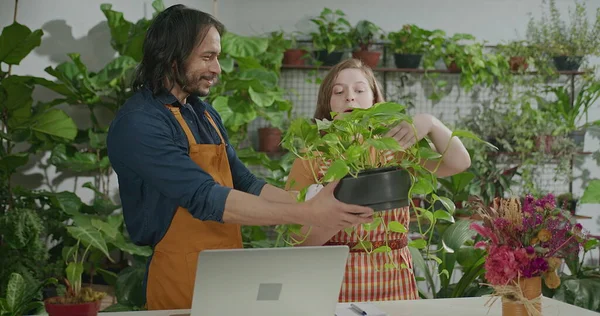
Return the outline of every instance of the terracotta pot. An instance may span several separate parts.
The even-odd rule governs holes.
[[[100,308],[101,301],[92,302],[79,304],[55,304],[50,302],[56,298],[50,298],[44,301],[45,309],[49,316],[97,316]]]
[[[547,153],[551,153],[553,144],[554,138],[553,136],[546,135],[543,135],[535,137],[535,140],[536,148],[541,151]]]
[[[523,296],[529,300],[536,299],[542,295],[542,290],[541,277],[534,277],[532,278],[523,278],[519,279],[519,286],[523,292]],[[502,300],[502,316],[532,316],[526,309],[524,304],[518,302],[512,301],[507,298],[503,297]],[[539,315],[541,315],[542,310],[541,300],[533,304],[536,310],[539,311]]]
[[[271,127],[258,128],[259,138],[259,152],[280,152],[280,145],[282,138],[282,133],[280,129]]]
[[[303,57],[306,53],[307,55],[307,51],[302,49],[289,49],[284,52],[284,55],[282,63],[285,65],[305,65],[306,59],[301,57]]]
[[[457,73],[461,72],[461,70],[459,66],[457,65],[455,61],[452,61],[447,67],[448,71],[452,73]]]
[[[363,61],[363,63],[371,68],[375,68],[378,64],[380,59],[381,54],[380,52],[359,50],[360,51],[354,51],[352,54],[353,58]]]
[[[516,56],[512,56],[514,57],[511,57],[509,62],[511,70],[514,71],[524,71],[528,69],[528,64],[525,57]]]

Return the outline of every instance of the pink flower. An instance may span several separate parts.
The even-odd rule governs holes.
[[[485,275],[486,279],[493,285],[505,285],[510,281],[516,278],[518,275],[521,264],[519,259],[523,260],[522,256],[527,257],[526,252],[521,248],[524,251],[516,256],[515,251],[507,246],[499,246],[501,247],[492,246],[489,251],[489,255],[485,263],[486,274]]]
[[[489,228],[482,226],[476,223],[471,223],[470,228],[474,230],[480,235],[485,238],[489,239],[493,242],[492,243],[496,244],[499,242],[498,238],[494,234]]]

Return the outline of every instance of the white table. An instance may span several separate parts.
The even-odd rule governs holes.
[[[390,316],[437,316],[441,315],[448,316],[453,315],[476,316],[502,316],[500,298],[489,308],[485,306],[489,298],[488,296],[474,298],[438,299],[426,299],[406,301],[374,302],[375,305]],[[600,314],[555,300],[544,297],[542,303],[542,311],[544,316],[556,315],[565,316],[573,316],[600,315]],[[189,310],[167,310],[163,311],[150,311],[128,312],[102,313],[99,316],[105,315],[110,316],[169,316],[189,313]]]

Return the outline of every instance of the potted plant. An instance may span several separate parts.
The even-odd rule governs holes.
[[[278,32],[277,35],[281,37],[281,41],[285,49],[282,62],[283,65],[300,66],[305,65],[306,61],[306,56],[309,52],[304,48],[299,46],[295,32],[289,33],[287,39],[283,37],[286,35],[282,32]]]
[[[501,44],[497,46],[498,51],[503,55],[509,58],[510,69],[515,72],[523,72],[527,70],[529,66],[529,60],[533,57],[531,52],[532,48],[528,46],[526,41],[511,41],[505,44]]]
[[[553,59],[557,71],[575,71],[579,69],[585,57],[591,55],[598,55],[600,52],[600,40],[597,35],[600,31],[600,8],[597,9],[596,20],[591,23],[588,20],[585,4],[581,2],[575,2],[575,11],[572,11],[570,18],[570,25],[568,25],[561,18],[560,12],[556,6],[555,0],[549,0],[548,5],[549,17],[545,15],[538,21],[531,17],[527,27],[527,37],[528,41]]]
[[[107,245],[100,230],[91,228],[95,220],[91,220],[90,225],[80,226],[69,226],[67,229],[70,235],[77,240],[76,244],[72,247],[65,247],[63,250],[63,256],[67,265],[65,269],[66,275],[65,284],[67,289],[63,295],[47,298],[44,302],[45,309],[49,316],[93,316],[97,315],[100,308],[101,301],[108,293],[95,291],[90,287],[82,287],[82,275],[84,271],[84,263],[91,249],[96,249],[100,251],[112,262],[114,262],[109,254]],[[97,221],[98,225],[106,229],[105,223],[101,221]],[[83,220],[82,216],[79,220]]]
[[[565,193],[563,193],[557,196],[556,199],[557,206],[571,213],[571,215],[575,215],[578,201],[578,199],[574,198],[573,194],[569,192]]]
[[[422,57],[427,51],[429,43],[429,37],[435,32],[443,32],[439,30],[433,31],[425,30],[413,24],[408,26],[408,24],[403,26],[400,31],[389,33],[387,37],[390,42],[390,47],[394,53],[394,58],[396,67],[402,69],[415,69],[419,67]]]
[[[374,68],[378,65],[381,56],[381,52],[369,50],[376,39],[376,38],[383,39],[385,36],[382,29],[378,26],[371,22],[366,20],[360,20],[351,31],[351,39],[352,43],[358,46],[358,50],[353,51],[352,57],[361,60],[369,67]]]
[[[309,34],[312,40],[315,58],[325,66],[332,66],[338,63],[343,56],[344,50],[351,47],[350,34],[352,28],[350,24],[345,18],[345,14],[340,10],[333,10],[326,8],[316,17],[309,20],[317,26],[317,30]]]
[[[422,238],[412,240],[408,245],[420,249],[427,248],[428,234],[433,234],[435,223],[439,220],[453,221],[454,203],[448,198],[435,194],[438,184],[434,171],[424,168],[421,162],[425,159],[441,161],[442,155],[432,150],[429,140],[425,138],[410,148],[401,148],[396,140],[385,135],[390,128],[402,122],[413,123],[409,115],[405,114],[405,106],[392,102],[379,103],[368,109],[355,109],[349,113],[333,113],[334,120],[315,120],[300,118],[292,122],[282,141],[282,146],[300,159],[308,161],[316,183],[323,184],[336,180],[340,180],[333,194],[341,201],[371,207],[376,211],[373,222],[362,226],[369,231],[382,224],[381,210],[410,205],[414,196],[422,196],[427,199],[430,206],[427,210],[419,205],[413,205]],[[290,244],[301,242],[296,239],[301,229],[296,225],[278,228],[278,240],[285,239]],[[387,244],[374,249],[367,242],[356,245],[368,254],[391,251]],[[394,221],[382,226],[387,231],[405,233],[407,228],[399,222]],[[331,163],[323,177],[318,177],[317,165],[311,162],[330,161]],[[471,133],[455,130],[452,135],[479,139]],[[385,262],[384,268],[396,269],[400,266],[395,262]],[[300,201],[306,196],[306,187],[297,195]],[[383,159],[389,155],[402,155],[402,159]],[[441,205],[446,209],[433,210],[433,205]],[[428,223],[427,227],[421,226],[424,222]],[[428,258],[434,256],[427,251]]]
[[[589,122],[588,115],[589,108],[600,98],[600,81],[591,81],[585,80],[574,99],[571,101],[571,91],[567,88],[563,86],[556,87],[548,86],[545,90],[546,93],[553,93],[556,98],[556,101],[550,101],[540,96],[537,97],[540,110],[544,112],[550,119],[556,122],[558,126],[554,133],[558,135],[566,134],[572,139],[576,146],[582,147],[584,140],[587,127],[593,125],[600,126],[600,120]],[[585,122],[580,126],[578,122],[584,117]]]

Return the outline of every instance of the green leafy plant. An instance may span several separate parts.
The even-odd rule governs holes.
[[[439,30],[429,30],[423,29],[413,24],[408,24],[403,26],[401,30],[396,32],[391,32],[386,36],[390,42],[390,48],[397,54],[423,54],[427,52],[430,44],[429,41],[431,36],[443,34],[443,31]]]
[[[317,31],[309,33],[311,37],[313,44],[315,50],[325,50],[329,53],[352,47],[352,44],[350,35],[352,28],[351,24],[346,19],[345,13],[339,9],[334,11],[328,8],[324,8],[321,12],[319,16],[309,19],[318,27]]]
[[[596,19],[591,24],[588,20],[586,7],[584,3],[580,1],[575,1],[575,11],[570,11],[570,25],[568,26],[561,18],[560,12],[556,6],[556,0],[545,0],[544,3],[548,5],[548,17],[545,12],[538,22],[533,16],[531,17],[527,27],[527,40],[538,49],[552,56],[561,56],[582,57],[588,55],[596,55],[600,53],[600,40],[597,35],[600,31],[600,9],[596,9]]]
[[[19,316],[29,314],[36,314],[42,310],[43,308],[41,289],[46,286],[56,284],[57,280],[53,278],[49,278],[42,282],[35,281],[34,284],[29,284],[19,273],[12,273],[7,284],[6,297],[0,298],[0,316]]]
[[[360,20],[356,25],[351,31],[350,35],[352,43],[358,47],[362,51],[368,51],[377,39],[384,39],[385,35],[384,31],[377,25],[367,20]]]
[[[402,122],[412,123],[412,118],[405,113],[405,106],[392,102],[377,103],[369,109],[355,109],[350,113],[332,113],[332,117],[341,116],[331,121],[317,119],[315,123],[308,119],[298,119],[293,121],[282,142],[282,146],[301,159],[309,161],[331,161],[331,166],[322,178],[317,177],[317,170],[309,163],[316,182],[323,184],[346,177],[356,177],[362,172],[369,170],[391,168],[410,170],[411,185],[409,189],[408,199],[412,201],[412,195],[430,196],[432,206],[428,209],[412,206],[416,213],[421,238],[410,241],[409,246],[421,249],[427,248],[428,242],[431,238],[434,226],[438,220],[453,222],[454,204],[451,200],[435,193],[438,186],[435,170],[428,170],[422,164],[424,160],[437,160],[444,156],[432,150],[429,140],[425,138],[411,148],[402,148],[393,138],[383,136],[391,127]],[[372,223],[362,225],[369,232],[382,224],[387,233],[392,232],[403,233],[408,231],[401,222],[394,221],[385,223],[377,212]],[[297,238],[301,227],[297,225],[282,225],[278,231],[279,240],[291,245],[303,242]],[[375,249],[365,238],[360,238],[359,247],[368,253],[387,252],[392,251],[387,244]],[[402,161],[380,159],[387,151],[395,155],[402,154]],[[474,134],[464,131],[454,131],[454,135],[480,140]],[[395,261],[386,262],[384,269],[401,268]],[[438,200],[445,209],[433,209]],[[301,201],[306,192],[306,187],[298,194]],[[427,249],[427,258],[438,258]],[[423,230],[422,221],[428,223],[428,227]],[[376,149],[373,158],[371,149]],[[349,233],[355,228],[349,228]]]

